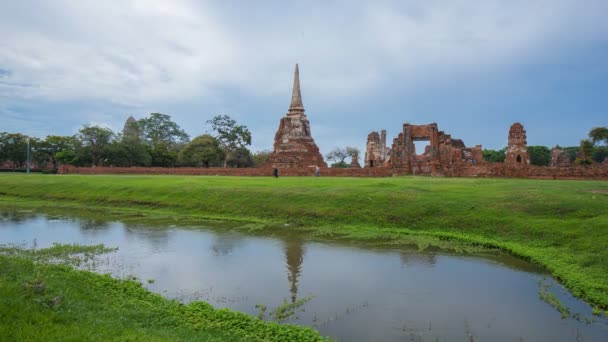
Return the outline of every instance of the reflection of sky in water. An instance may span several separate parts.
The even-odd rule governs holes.
[[[323,333],[346,341],[413,340],[469,340],[469,336],[481,341],[574,341],[579,335],[585,341],[608,341],[608,326],[605,319],[589,325],[570,319],[562,320],[559,313],[538,298],[538,281],[546,276],[534,266],[508,256],[466,256],[409,249],[376,249],[303,241],[295,237],[291,238],[248,236],[226,230],[163,228],[88,220],[50,219],[40,216],[17,220],[5,217],[0,223],[0,243],[24,243],[31,246],[35,239],[39,248],[51,246],[52,242],[98,244],[119,248],[107,266],[101,266],[100,271],[110,270],[117,276],[135,275],[149,288],[166,296],[187,301],[195,299],[205,300],[217,307],[228,307],[256,315],[255,304],[265,304],[272,308],[277,306],[285,299],[289,301],[313,295],[312,299],[292,322],[315,326]],[[574,311],[589,317],[591,310],[586,304],[573,298],[559,286],[555,286],[557,295]],[[154,279],[154,283],[146,284],[147,279]]]

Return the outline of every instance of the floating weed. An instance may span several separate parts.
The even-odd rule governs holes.
[[[255,308],[258,309],[258,313],[257,315],[258,319],[263,320],[264,318],[265,313],[267,309],[267,306],[262,304],[257,304],[256,303]]]
[[[149,279],[147,279],[147,283],[150,284],[156,283],[155,282],[155,280],[151,278]]]
[[[310,301],[314,296],[309,296],[299,299],[290,304],[286,298],[283,299],[283,303],[279,306],[269,311],[269,316],[274,320],[278,322],[282,322],[295,316],[298,311],[305,311],[303,305]]]
[[[549,287],[552,286],[550,282],[546,281],[546,277],[543,280],[539,281],[539,298],[545,302],[553,307],[560,312],[562,319],[570,317],[570,309],[563,305],[563,304],[555,294],[549,291]]]

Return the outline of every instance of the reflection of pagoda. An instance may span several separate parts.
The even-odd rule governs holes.
[[[285,251],[288,275],[288,279],[290,283],[291,300],[294,304],[297,298],[298,284],[298,277],[301,272],[301,268],[303,260],[304,252],[303,244],[300,240],[290,239],[285,241]]]

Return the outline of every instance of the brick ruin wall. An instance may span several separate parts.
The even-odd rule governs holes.
[[[259,176],[270,177],[274,174],[272,168],[205,168],[183,167],[170,168],[158,167],[77,167],[66,165],[59,167],[58,174],[116,174],[133,175],[137,174],[146,175],[189,175],[212,176]],[[391,169],[385,168],[370,169],[358,168],[320,168],[320,176],[327,176],[350,177],[387,177],[392,175]],[[283,169],[279,169],[279,177],[284,176],[314,176],[315,168],[287,168]]]
[[[434,176],[460,177],[501,178],[565,179],[587,179],[608,180],[608,165],[573,166],[569,167],[548,167],[528,165],[524,168],[511,166],[504,163],[489,163],[485,162],[478,164],[466,164],[443,172],[439,171],[429,175]],[[152,167],[84,167],[62,166],[58,169],[60,174],[91,174],[156,175],[188,175],[211,176],[249,176],[272,177],[272,168],[202,168],[180,167],[174,168]],[[394,168],[321,168],[320,175],[336,177],[386,177],[412,174],[403,169]],[[279,170],[279,176],[314,176],[314,168],[288,168]]]

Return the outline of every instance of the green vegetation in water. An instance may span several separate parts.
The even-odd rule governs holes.
[[[90,272],[77,270],[66,264],[48,262],[64,259],[69,263],[74,255],[97,254],[111,250],[101,246],[56,245],[48,249],[21,250],[17,247],[2,247],[0,254],[0,335],[2,339],[19,341],[30,340],[85,340],[180,341],[200,340],[211,341],[315,341],[325,340],[317,332],[309,328],[263,321],[251,316],[226,309],[215,309],[205,302],[195,302],[185,305],[177,301],[166,299],[143,288],[140,282],[129,279],[121,280]]]
[[[297,300],[291,303],[285,298],[283,299],[283,303],[275,308],[268,311],[269,316],[270,320],[273,320],[279,322],[283,322],[291,318],[295,318],[298,319],[296,315],[298,311],[305,311],[303,306],[313,298],[313,296],[309,296]],[[258,309],[258,313],[257,317],[263,320],[268,309],[267,305],[261,304],[256,304],[255,308]]]
[[[550,283],[544,280],[539,282],[539,298],[559,311],[563,319],[570,317],[570,311],[559,299],[555,294],[549,291]]]
[[[117,248],[110,248],[106,247],[102,244],[94,245],[64,244],[54,243],[50,248],[36,249],[36,243],[34,240],[34,247],[29,249],[14,245],[0,245],[0,255],[16,257],[24,257],[37,262],[47,262],[60,263],[78,266],[91,262],[97,256],[105,253],[109,253],[117,250]]]
[[[585,299],[599,309],[608,309],[608,219],[608,182],[516,179],[496,179],[401,177],[373,179],[314,177],[283,177],[279,178],[162,176],[0,175],[0,208],[23,210],[75,210],[112,212],[127,221],[144,217],[168,224],[209,220],[233,220],[248,232],[279,232],[300,233],[312,238],[327,239],[345,239],[363,242],[399,245],[413,241],[432,246],[449,246],[455,240],[470,248],[498,248],[543,266],[576,296]]]

